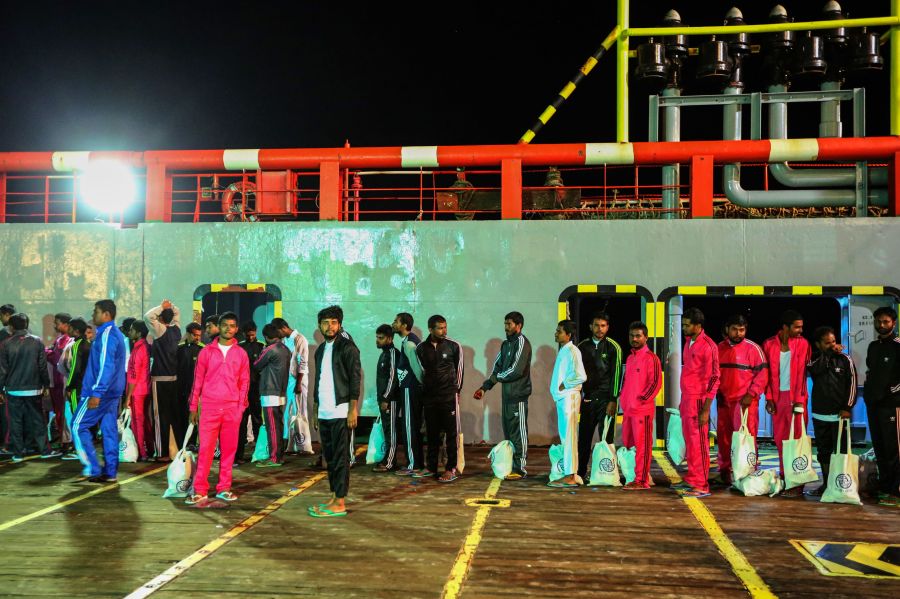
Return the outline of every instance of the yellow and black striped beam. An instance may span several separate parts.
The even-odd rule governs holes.
[[[616,41],[619,31],[618,25],[604,40],[601,45],[562,89],[554,100],[541,114],[529,130],[524,133],[518,143],[523,144],[528,144],[548,121],[552,118],[559,108],[570,96],[581,82],[593,69],[602,57]]]
[[[282,293],[280,289],[277,285],[262,283],[216,283],[214,284],[205,284],[197,287],[194,292],[193,297],[192,308],[194,315],[193,320],[196,320],[202,313],[202,302],[203,298],[207,293],[232,292],[267,293],[272,300],[274,317],[278,318],[282,317]]]

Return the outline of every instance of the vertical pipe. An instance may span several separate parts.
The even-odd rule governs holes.
[[[667,220],[679,218],[676,210],[680,207],[679,199],[680,195],[680,165],[676,164],[662,166],[662,205],[663,211],[662,218]],[[667,105],[664,114],[664,142],[680,141],[680,107]],[[661,94],[665,97],[680,97],[680,89],[672,87],[666,87]]]
[[[839,100],[828,100],[820,103],[820,113],[819,136],[823,138],[832,137],[842,137],[842,125],[840,115],[840,107],[841,105]],[[836,81],[824,81],[820,87],[822,91],[836,91],[840,89],[840,82]]]
[[[890,99],[891,135],[900,135],[900,39],[897,38],[900,33],[900,28],[895,26],[891,28],[890,53]],[[891,17],[900,17],[900,0],[891,0]]]
[[[49,176],[44,178],[45,183],[44,190],[44,220],[45,224],[49,222],[50,198],[50,180]]]
[[[0,175],[0,223],[6,223],[6,216],[7,182],[7,173],[3,172]],[[73,206],[75,201],[73,197]]]
[[[667,408],[678,408],[681,396],[680,385],[682,362],[682,334],[681,329],[683,309],[683,298],[679,294],[669,299],[667,308],[669,316],[668,320],[667,341],[668,350],[665,359],[665,366],[666,378],[665,403]]]
[[[628,39],[629,17],[629,0],[618,0],[617,13],[617,24],[619,31],[617,42],[617,143],[629,142],[628,119],[629,115],[628,106],[628,65],[629,43]],[[892,0],[892,2],[900,4],[900,0]]]

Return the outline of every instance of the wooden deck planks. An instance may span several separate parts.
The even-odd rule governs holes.
[[[248,596],[433,597],[439,597],[477,509],[463,505],[466,498],[482,497],[491,480],[483,448],[467,449],[467,475],[450,485],[373,473],[362,463],[351,474],[350,517],[332,520],[310,519],[305,507],[328,497],[327,480],[320,482],[157,592],[157,596],[189,593],[195,597]],[[682,501],[666,487],[665,477],[654,467],[657,488],[644,492],[583,488],[573,491],[546,488],[543,475],[501,485],[497,497],[511,500],[511,508],[492,508],[461,596],[466,597],[506,597],[687,596],[742,597],[748,594]],[[284,469],[259,471],[248,464],[235,471],[235,489],[242,499],[228,510],[191,510],[178,501],[160,499],[166,482],[164,471],[0,532],[0,595],[13,596],[122,597],[312,475],[305,458],[295,458]],[[821,504],[813,501],[742,497],[719,491],[703,502],[774,593],[781,597],[900,597],[900,581],[824,577],[788,543],[788,539],[900,543],[900,516],[897,511],[872,505],[860,507]],[[78,474],[79,464],[35,461],[0,468],[0,524],[91,489],[68,481]],[[530,461],[532,472],[546,472],[546,449],[533,449]],[[147,469],[148,465],[123,465],[122,479]]]

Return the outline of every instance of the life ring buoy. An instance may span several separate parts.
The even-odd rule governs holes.
[[[250,181],[241,181],[230,184],[221,195],[221,209],[226,221],[230,222],[239,217],[241,221],[252,220],[256,220],[255,214],[256,193],[257,187],[255,183]],[[243,195],[243,200],[235,201],[234,197],[237,193]]]

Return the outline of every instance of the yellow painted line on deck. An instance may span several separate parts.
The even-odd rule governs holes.
[[[59,502],[53,505],[18,518],[0,524],[0,532],[11,528],[60,509],[94,496],[131,483],[165,470],[169,464],[152,469],[114,484],[105,485],[88,492],[81,494],[64,501]]]
[[[191,568],[211,555],[238,536],[249,530],[270,515],[326,477],[328,472],[321,472],[307,478],[304,482],[270,503],[260,510],[242,520],[223,534],[209,542],[193,553],[172,566],[162,573],[129,594],[125,599],[138,599],[147,597],[186,572]],[[368,446],[364,445],[356,450],[355,455],[359,456],[365,454]]]
[[[482,538],[482,533],[491,510],[497,506],[487,505],[480,505],[477,510],[474,520],[456,558],[449,577],[443,588],[442,599],[454,599],[460,596],[462,587]],[[484,499],[494,499],[499,490],[502,480],[494,477],[484,495]]]
[[[242,520],[230,529],[166,570],[128,595],[125,599],[136,599],[148,597],[211,555],[238,536],[249,530],[264,519],[282,507],[288,502],[328,476],[326,472],[320,472],[307,479],[301,484],[272,502],[262,509]]]
[[[751,597],[758,598],[773,598],[777,597],[765,583],[743,554],[728,537],[719,525],[712,513],[699,498],[683,497],[685,503],[705,531],[710,537],[720,553],[730,565],[735,574],[748,591]],[[666,455],[660,451],[654,451],[653,455],[659,465],[670,481],[674,484],[683,481]]]

